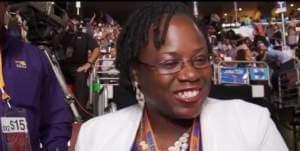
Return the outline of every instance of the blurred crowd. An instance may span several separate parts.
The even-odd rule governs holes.
[[[116,41],[122,27],[113,20],[110,20],[112,21],[106,23],[101,21],[98,22],[94,20],[94,16],[95,17],[94,15],[91,20],[85,26],[82,20],[81,22],[82,23],[80,26],[82,30],[82,32],[85,32],[89,34],[94,38],[96,39],[100,47],[102,53],[108,53],[111,51],[107,49],[109,48],[115,47],[115,45]]]
[[[112,19],[109,21],[105,21],[105,22],[101,20],[100,21],[96,21],[95,17],[97,16],[95,15],[89,20],[91,21],[86,22],[77,17],[76,20],[76,24],[77,24],[80,31],[84,33],[86,33],[93,37],[97,42],[100,48],[100,50],[102,54],[102,56],[109,55],[111,51],[111,48],[114,48],[116,43],[117,38],[122,28],[121,27],[117,22]]]
[[[287,45],[283,48],[282,32],[282,28],[280,24],[272,24],[274,23],[265,24],[254,22],[248,19],[242,20],[240,23],[241,27],[227,28],[221,28],[217,26],[219,20],[214,19],[216,14],[211,14],[211,20],[205,24],[209,43],[211,48],[213,63],[218,63],[221,61],[242,60],[247,61],[266,61],[268,52],[278,51],[272,54],[279,52],[284,52],[278,54],[288,56],[292,59],[299,60],[299,31],[297,31],[296,20],[292,20],[286,24],[286,31],[285,36]],[[88,21],[80,19],[77,20],[78,27],[81,32],[90,34],[98,43],[102,54],[110,54],[110,50],[115,47],[116,40],[122,28],[118,23],[109,16],[109,20],[105,22],[101,20],[99,21],[96,20],[96,14]],[[19,37],[25,41],[28,41],[26,37],[28,29],[26,24],[26,20],[22,20],[18,10],[10,10],[6,15],[6,28],[10,31],[12,35]],[[261,50],[262,47],[266,47],[267,50]],[[280,64],[280,60],[277,59],[277,64]],[[285,50],[293,50],[291,51],[283,51]],[[259,45],[265,45],[260,47]],[[287,54],[291,52],[293,54]]]
[[[286,32],[284,34],[282,28],[283,29],[281,24],[271,22],[267,23],[255,22],[247,17],[244,19],[239,21],[240,26],[232,27],[228,27],[222,26],[222,23],[218,15],[212,14],[207,21],[199,20],[199,25],[205,25],[204,29],[206,34],[209,45],[211,57],[211,62],[215,65],[221,64],[230,66],[234,65],[239,66],[259,66],[256,62],[261,61],[265,62],[270,68],[270,76],[277,75],[276,73],[282,72],[291,68],[298,62],[300,55],[300,50],[299,46],[300,42],[300,34],[297,30],[297,20],[292,18],[285,26]],[[101,53],[100,58],[115,58],[116,52],[116,41],[122,28],[111,16],[107,15],[105,21],[96,19],[96,13],[87,22],[81,18],[71,19],[66,26],[66,31],[68,30],[70,23],[75,24],[79,31],[83,33],[87,33],[97,41]],[[26,20],[22,20],[18,10],[11,10],[7,15],[6,26],[11,32],[11,34],[20,38],[25,41],[28,41],[26,37],[28,29],[26,25]],[[106,61],[102,61],[102,64],[112,65],[114,60],[108,60]],[[285,45],[281,35],[285,34],[286,45]],[[232,63],[232,61],[243,61],[241,64],[237,63]]]
[[[264,25],[260,23],[255,23],[248,25],[242,25],[241,27],[234,29],[223,29],[217,32],[217,31],[213,26],[209,26],[208,34],[211,46],[214,59],[214,63],[218,63],[221,61],[242,60],[247,61],[267,61],[266,55],[269,53],[275,54],[277,52],[280,52],[280,55],[287,55],[292,59],[298,60],[299,58],[298,51],[299,53],[299,33],[296,29],[296,26],[291,24],[287,26],[287,30],[286,41],[287,45],[283,47],[282,33],[280,25],[274,24]],[[288,52],[293,52],[289,55]],[[250,34],[248,33],[250,29]],[[275,61],[280,61],[279,59]],[[274,51],[275,53],[271,53]]]

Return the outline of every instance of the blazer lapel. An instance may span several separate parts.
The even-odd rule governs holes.
[[[216,136],[214,133],[216,132],[213,130],[214,125],[210,124],[213,123],[213,119],[209,118],[209,102],[207,99],[203,104],[201,111],[200,120],[202,139],[202,147],[203,151],[219,151],[217,150],[216,141]]]
[[[140,106],[138,103],[130,112],[129,118],[130,116],[130,121],[128,120],[121,122],[125,124],[120,124],[120,127],[122,127],[126,126],[126,130],[125,128],[124,131],[122,131],[120,135],[125,136],[122,138],[129,138],[126,140],[119,140],[121,141],[119,146],[114,146],[118,148],[116,150],[122,151],[120,150],[129,151],[130,151],[135,140],[136,134],[138,130],[140,123],[140,122],[142,118],[143,110],[143,106]],[[114,148],[113,150],[115,150]]]

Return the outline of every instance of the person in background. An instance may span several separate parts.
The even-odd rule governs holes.
[[[221,53],[227,56],[230,56],[234,48],[233,47],[231,43],[230,44],[230,40],[226,34],[222,34],[221,37],[221,41],[219,42],[217,46],[220,51],[220,53]]]
[[[241,63],[237,65],[240,67],[253,67],[254,65],[254,63],[250,63],[256,60],[254,58],[252,52],[249,48],[242,49],[244,48],[240,49],[238,50],[236,55],[235,60],[244,61],[249,61],[249,63]]]
[[[270,44],[271,40],[270,38],[272,37],[273,33],[273,26],[275,25],[271,24],[271,22],[269,22],[269,23],[265,28],[266,38]]]
[[[272,43],[274,49],[277,50],[282,50],[281,46],[282,40],[282,33],[280,29],[279,25],[275,24],[273,27],[273,34],[271,38],[270,37],[271,45]]]
[[[251,51],[252,49],[252,53],[253,53],[255,57],[257,55],[256,50],[255,52],[256,48],[256,44],[255,46],[252,41],[247,37],[245,37],[244,41],[247,46]]]
[[[256,60],[261,61],[266,61],[269,65],[272,68],[276,70],[278,69],[281,72],[283,72],[294,67],[294,62],[293,58],[286,53],[283,52],[279,50],[275,50],[267,46],[264,42],[260,41],[258,41],[257,45],[257,49],[258,55],[256,58]]]
[[[264,45],[269,45],[268,41],[265,36],[265,32],[263,30],[262,25],[256,24],[252,25],[254,26],[254,36],[253,45],[256,46],[257,46],[257,42],[260,41],[264,42],[266,44]]]
[[[6,11],[7,2],[0,1],[0,48],[1,64],[3,73],[0,73],[1,76],[4,80],[5,85],[1,89],[5,90],[1,92],[0,105],[0,118],[4,117],[9,110],[9,106],[5,103],[9,100],[2,97],[7,93],[10,97],[9,103],[11,104],[13,110],[17,108],[26,110],[26,118],[31,148],[32,151],[38,151],[42,150],[53,151],[66,151],[68,148],[67,143],[70,138],[71,132],[71,124],[72,120],[71,113],[68,106],[65,102],[64,95],[60,87],[48,60],[43,51],[10,35],[8,31],[4,27],[4,15]],[[0,151],[5,150],[7,145],[4,140],[3,137],[0,137]],[[22,147],[23,142],[13,145],[17,148]],[[0,136],[4,134],[0,129]],[[27,151],[28,148],[22,148],[22,150]],[[39,148],[42,143],[43,149]]]
[[[208,25],[207,29],[207,33],[209,44],[213,47],[217,45],[217,38],[216,40],[217,36],[216,38],[217,35],[215,27],[211,25]]]
[[[79,107],[82,116],[84,120],[88,119],[91,115],[90,115],[81,109],[86,107],[89,95],[89,90],[87,86],[88,71],[92,68],[95,62],[100,55],[100,50],[99,46],[94,38],[90,35],[79,30],[78,26],[79,20],[77,15],[71,18],[67,33],[64,36],[61,43],[66,51],[66,58],[60,62],[61,69],[68,83],[73,84],[74,92],[75,96],[79,101],[81,107]],[[91,53],[90,58],[88,55],[90,49]]]
[[[253,58],[253,57],[252,53],[250,49],[241,49],[237,51],[236,59],[235,60],[250,61],[254,61]]]
[[[287,41],[288,47],[289,45],[291,49],[293,49],[298,46],[298,38],[299,34],[296,30],[296,26],[290,25],[289,27],[288,25],[287,31],[288,35],[287,36]]]
[[[90,36],[94,36],[96,28],[97,28],[97,24],[95,20],[96,18],[96,13],[94,13],[92,17],[88,23],[87,24],[87,32]]]
[[[251,151],[255,150],[266,151],[289,151],[284,141],[271,118],[269,112],[266,108],[239,100],[223,100],[208,98],[211,84],[212,71],[208,53],[207,43],[203,34],[197,25],[196,20],[190,9],[184,3],[176,2],[153,2],[144,6],[135,11],[129,18],[117,41],[117,57],[116,64],[120,72],[120,85],[125,88],[131,96],[135,96],[138,103],[113,113],[91,119],[81,127],[75,149],[77,151],[146,151],[150,150],[155,151],[163,150],[173,151],[177,150],[186,151]]]
[[[7,27],[8,27],[7,29],[10,35],[13,37],[20,39],[22,39],[21,32],[21,23],[19,17],[17,15],[16,10],[12,10],[10,13],[10,16]]]
[[[288,70],[293,68],[294,66],[294,59],[286,53],[283,52],[279,50],[274,50],[271,48],[266,46],[263,42],[259,41],[257,45],[257,50],[258,54],[256,58],[257,61],[265,61],[270,67],[271,71],[271,82],[274,92],[277,92],[278,90],[278,76],[282,73],[286,72]]]

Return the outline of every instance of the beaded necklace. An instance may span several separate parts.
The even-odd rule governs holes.
[[[192,130],[192,131],[184,133],[174,144],[173,146],[168,147],[167,151],[202,151],[202,149],[201,130],[199,117],[196,117],[193,123]],[[163,151],[158,149],[157,143],[155,139],[155,136],[152,129],[147,112],[148,111],[145,111],[143,117],[140,127],[137,134],[138,134],[134,144],[133,145],[131,151]]]

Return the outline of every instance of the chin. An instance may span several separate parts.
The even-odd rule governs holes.
[[[200,108],[194,109],[185,108],[175,111],[175,115],[177,119],[193,119],[199,116],[201,111],[200,112]]]
[[[201,112],[202,106],[204,101],[201,101],[197,102],[198,103],[191,105],[193,106],[187,105],[189,106],[181,106],[175,109],[174,110],[174,111],[177,116],[178,117],[184,119],[190,119],[194,118],[199,117],[199,116]],[[206,99],[202,99],[200,100],[204,100]]]

